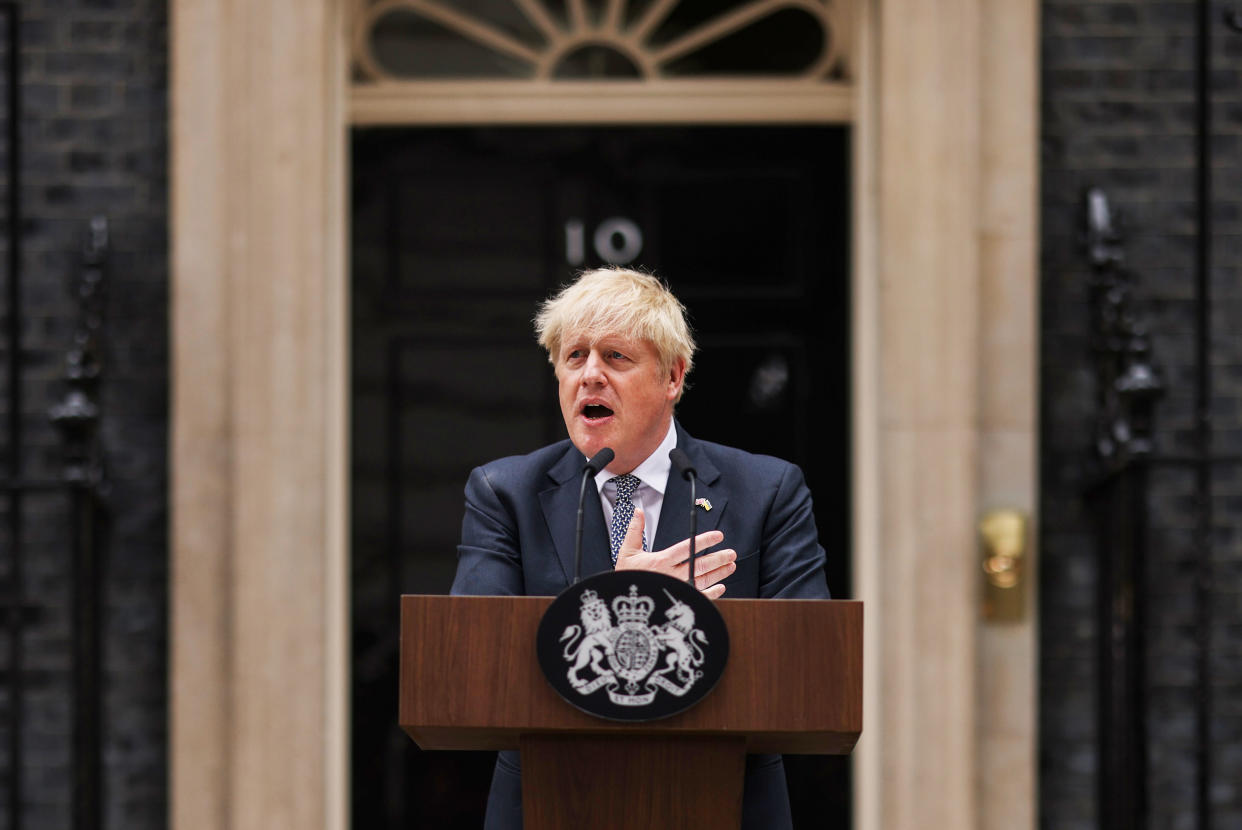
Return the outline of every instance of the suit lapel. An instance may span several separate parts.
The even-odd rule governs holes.
[[[696,498],[705,499],[712,505],[710,510],[696,506],[696,533],[702,533],[709,530],[717,529],[728,499],[718,470],[704,453],[701,444],[686,433],[678,422],[678,446],[687,454],[697,471]],[[653,549],[662,550],[688,538],[690,534],[689,506],[690,502],[690,484],[673,469],[669,474]]]
[[[580,452],[571,445],[566,453],[547,473],[551,481],[549,488],[539,492],[540,503],[567,586],[573,577],[577,506],[581,483],[581,475],[585,460]],[[593,483],[588,485],[585,500],[583,537],[582,576],[586,576],[613,569],[607,544],[607,536],[598,492]]]

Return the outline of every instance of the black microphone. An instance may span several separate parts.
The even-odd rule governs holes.
[[[690,532],[688,565],[689,575],[688,581],[693,588],[695,584],[695,561],[696,553],[695,542],[697,522],[696,503],[696,485],[697,473],[689,458],[682,449],[675,447],[668,453],[671,462],[681,476],[690,482]]]
[[[575,568],[573,584],[580,582],[585,495],[588,481],[593,480],[595,476],[615,458],[615,452],[610,448],[605,447],[599,451],[587,461],[583,471],[578,502],[575,547]]]

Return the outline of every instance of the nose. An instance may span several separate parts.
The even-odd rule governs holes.
[[[602,385],[607,383],[607,376],[604,370],[605,366],[604,360],[597,350],[592,349],[589,353],[583,367],[582,379],[583,385]]]

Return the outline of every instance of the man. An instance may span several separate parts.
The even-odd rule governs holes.
[[[466,486],[466,506],[454,595],[557,595],[572,581],[578,492],[584,461],[606,446],[615,451],[614,459],[595,479],[600,498],[588,499],[583,546],[583,576],[614,568],[654,570],[685,579],[689,547],[688,483],[670,472],[669,450],[680,446],[699,473],[698,494],[704,498],[695,550],[706,550],[727,541],[730,546],[696,558],[696,587],[709,597],[829,598],[809,493],[799,469],[790,463],[694,439],[672,418],[696,351],[681,303],[657,277],[628,270],[603,269],[588,272],[543,304],[535,322],[540,343],[547,351],[558,381],[560,409],[570,438],[527,455],[504,458],[473,470]],[[750,756],[747,763],[742,826],[772,830],[791,827],[783,764],[779,756]],[[487,830],[517,830],[522,826],[519,753],[501,752],[494,772],[486,823]]]

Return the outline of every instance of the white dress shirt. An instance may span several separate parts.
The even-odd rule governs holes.
[[[642,481],[634,495],[635,505],[643,510],[645,519],[644,532],[647,549],[652,549],[660,516],[663,498],[671,468],[669,453],[676,445],[676,430],[671,418],[669,428],[659,447],[631,472]],[[606,528],[611,527],[613,507],[616,496],[616,485],[611,481],[620,474],[604,470],[594,478],[600,495]]]

